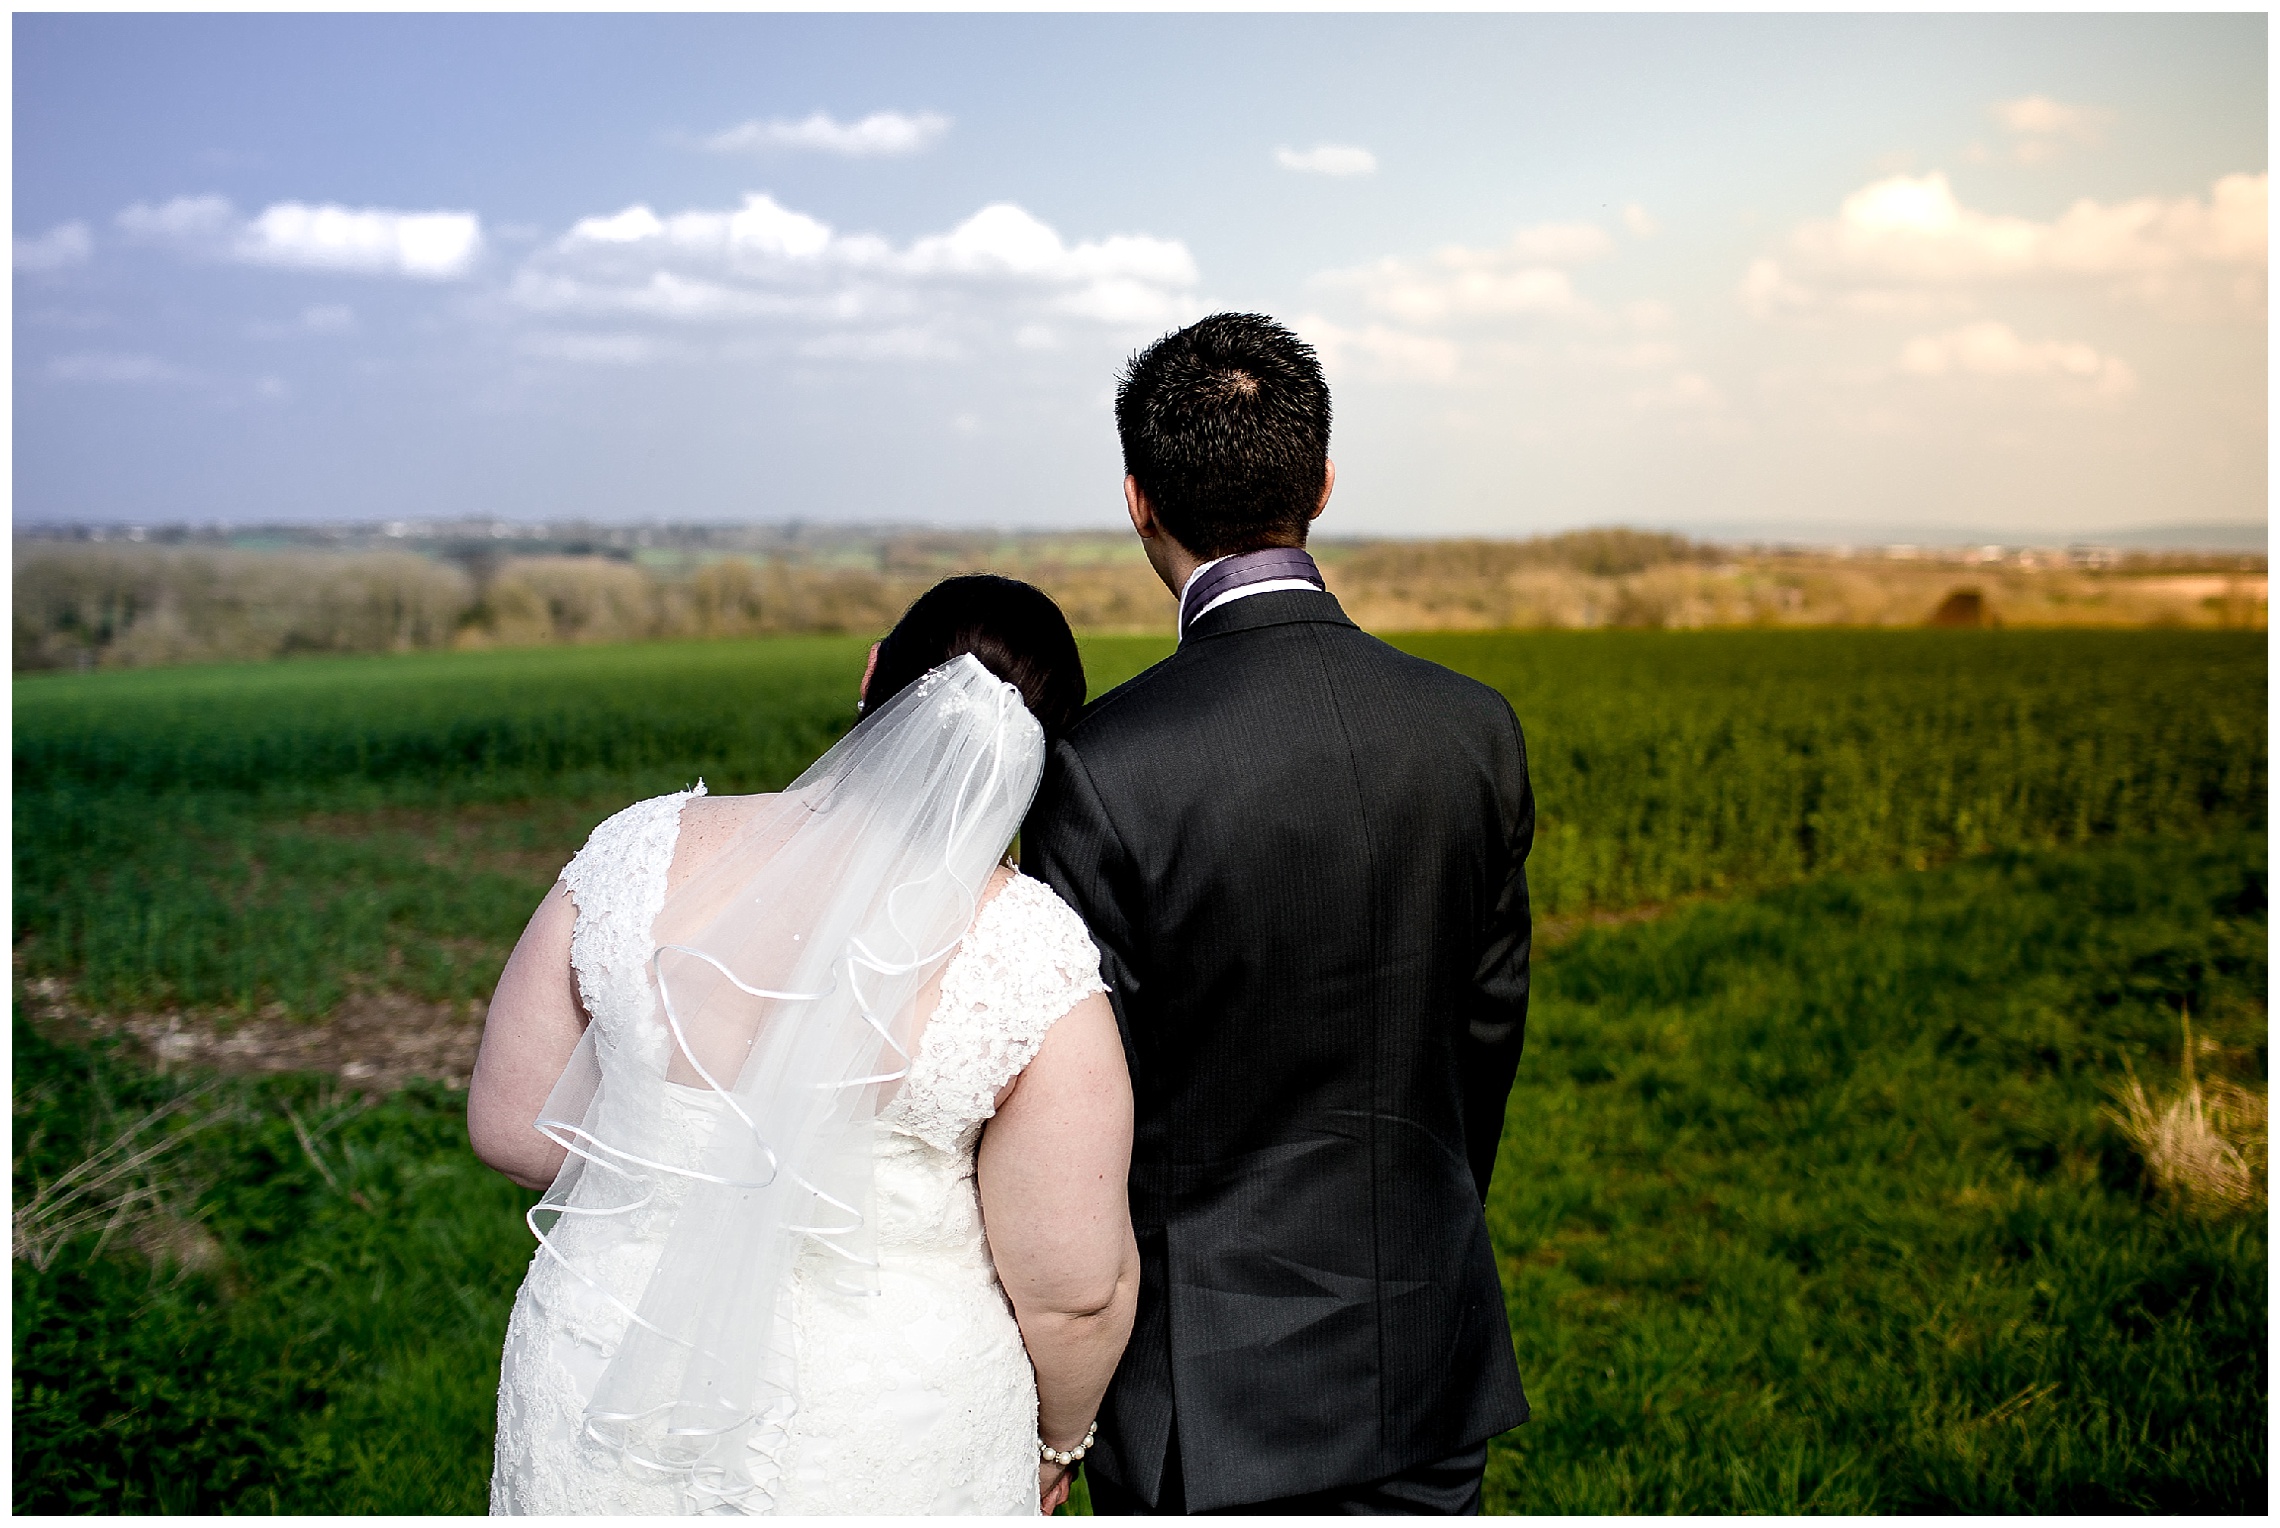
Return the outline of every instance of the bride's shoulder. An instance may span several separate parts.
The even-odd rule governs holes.
[[[691,789],[643,799],[627,805],[603,820],[592,829],[587,840],[588,848],[642,835],[654,830],[658,825],[673,823],[687,807],[705,799],[705,787],[701,781]]]
[[[689,797],[680,810],[683,835],[720,833],[733,834],[751,822],[755,816],[781,798],[773,793],[747,795],[726,795],[697,794]]]
[[[671,873],[676,884],[705,867],[786,799],[779,793],[691,797],[682,805]]]
[[[691,790],[645,799],[617,811],[594,828],[578,852],[563,869],[560,878],[577,896],[588,892],[598,883],[654,873],[671,855],[681,808],[688,802],[702,796],[704,788],[701,782]]]
[[[1049,885],[1001,864],[985,888],[978,922],[998,931],[1018,930],[1025,935],[1063,946],[1080,940],[1090,950],[1090,936],[1080,916]]]

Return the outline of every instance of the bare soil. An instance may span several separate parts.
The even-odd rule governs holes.
[[[1595,910],[1572,914],[1539,915],[1534,918],[1533,939],[1535,947],[1541,949],[1556,948],[1573,940],[1588,928],[1614,928],[1654,920],[1670,909],[1666,904],[1651,903],[1612,911]]]
[[[416,1078],[429,1078],[455,1089],[466,1088],[480,1039],[485,1004],[476,999],[434,1003],[383,990],[353,994],[321,1020],[294,1019],[268,1010],[250,1016],[178,1011],[117,1015],[94,1012],[74,1002],[67,984],[54,977],[25,982],[22,989],[28,1018],[45,1034],[60,1040],[123,1037],[161,1071],[177,1068],[260,1074],[311,1072],[335,1075],[359,1091],[385,1094]]]
[[[416,1078],[429,1078],[455,1090],[467,1087],[479,1044],[486,1005],[482,1000],[429,1001],[382,988],[354,993],[321,1018],[294,1018],[273,1007],[251,1014],[173,1009],[125,1014],[102,1013],[76,1001],[65,979],[46,977],[23,981],[20,989],[28,1019],[47,1036],[66,1041],[122,1037],[158,1070],[209,1070],[236,1074],[321,1073],[335,1076],[359,1092],[386,1094]],[[1654,919],[1668,910],[1659,904],[1620,910],[1538,917],[1534,941],[1542,950],[1565,945],[1588,928],[1620,926]]]

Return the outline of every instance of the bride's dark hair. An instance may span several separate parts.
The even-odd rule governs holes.
[[[1075,720],[1085,701],[1086,685],[1081,658],[1066,618],[1051,598],[1030,584],[996,575],[980,574],[947,578],[915,600],[881,644],[865,690],[864,710],[882,703],[934,667],[969,652],[994,674],[1018,689],[1049,740],[1059,738]]]

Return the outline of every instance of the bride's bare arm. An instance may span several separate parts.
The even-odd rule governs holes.
[[[1081,1444],[1130,1335],[1140,1270],[1126,1196],[1134,1109],[1122,1045],[1107,998],[1095,993],[1058,1020],[983,1132],[977,1156],[977,1177],[990,1249],[1036,1371],[1042,1440],[1063,1451]],[[1041,1480],[1048,1508],[1067,1487],[1049,1470]]]
[[[563,1148],[536,1132],[533,1124],[581,1038],[587,1020],[575,988],[569,953],[576,908],[566,887],[558,882],[533,916],[503,970],[490,1005],[469,1092],[468,1121],[471,1144],[480,1159],[524,1187],[542,1189],[550,1185],[566,1154]]]

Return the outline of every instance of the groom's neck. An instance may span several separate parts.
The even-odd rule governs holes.
[[[1153,569],[1171,594],[1177,598],[1194,573],[1207,559],[1199,558],[1159,529],[1156,534],[1143,540],[1143,548]]]

